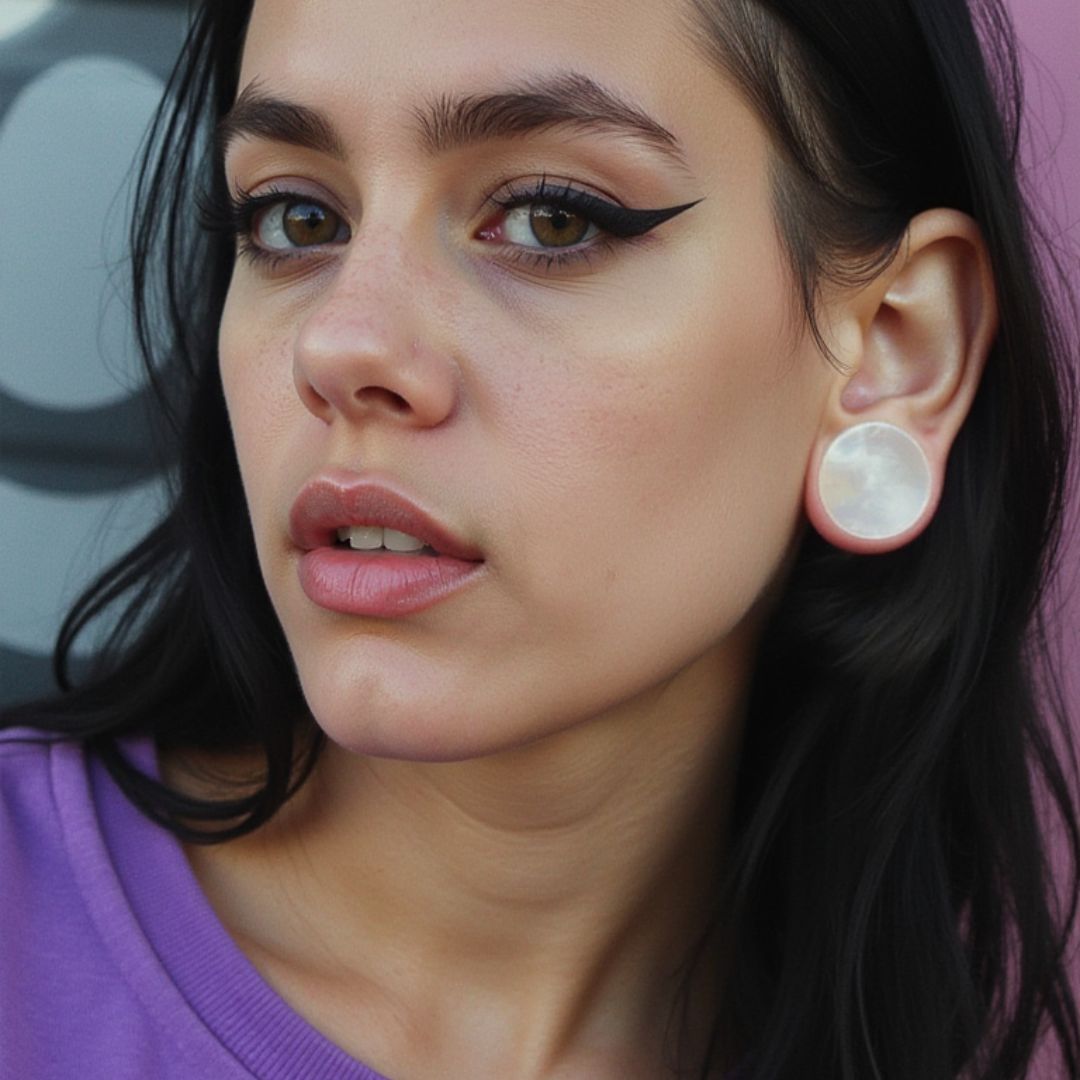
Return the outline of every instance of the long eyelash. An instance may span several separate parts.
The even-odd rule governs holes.
[[[642,240],[646,234],[659,225],[696,205],[700,200],[678,206],[653,210],[635,210],[624,207],[574,187],[572,183],[550,184],[545,175],[538,185],[526,187],[510,187],[504,196],[492,197],[491,202],[507,212],[524,205],[541,204],[578,213],[598,226],[603,234],[586,245],[562,249],[552,248],[548,249],[509,245],[503,258],[548,272],[573,263],[589,263],[596,257],[607,253],[619,245]]]
[[[197,214],[199,227],[208,232],[236,237],[250,233],[256,212],[267,204],[279,201],[286,193],[275,191],[255,197],[245,190],[239,190],[235,196],[227,190],[216,189],[201,193],[197,201]]]
[[[564,185],[551,185],[544,176],[538,185],[525,189],[511,187],[505,196],[491,199],[495,204],[508,211],[531,203],[539,203],[573,211],[589,219],[610,235],[621,239],[641,236],[663,223],[697,205],[700,200],[677,206],[652,210],[637,210],[624,207],[576,188],[569,181]]]
[[[270,269],[297,256],[286,251],[272,252],[258,246],[252,240],[255,216],[263,209],[295,195],[291,192],[273,188],[256,196],[241,188],[236,194],[220,189],[203,192],[197,199],[197,218],[200,228],[208,232],[233,238],[237,246],[237,254]]]

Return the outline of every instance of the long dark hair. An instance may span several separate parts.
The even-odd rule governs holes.
[[[713,928],[729,945],[725,993],[702,1074],[747,1050],[756,1080],[787,1078],[1014,1080],[1025,1075],[1047,1027],[1069,1076],[1080,1076],[1080,1024],[1068,977],[1067,947],[1077,908],[1080,835],[1075,804],[1076,758],[1060,693],[1055,693],[1039,606],[1058,544],[1069,442],[1067,340],[1032,252],[1037,239],[1016,179],[1021,94],[1010,28],[999,0],[817,0],[691,0],[688,27],[703,49],[731,74],[772,134],[775,211],[812,330],[822,282],[866,280],[894,254],[913,215],[939,205],[963,210],[981,226],[996,276],[1002,325],[976,400],[951,454],[942,505],[924,535],[893,555],[858,557],[832,549],[809,531],[759,654]],[[214,0],[198,12],[153,129],[141,178],[133,243],[138,331],[177,464],[173,508],[159,527],[83,594],[63,625],[54,656],[62,697],[11,711],[3,720],[83,740],[142,811],[186,840],[220,843],[267,821],[308,774],[321,747],[258,571],[217,370],[215,337],[234,257],[231,239],[191,228],[199,197],[220,198],[224,181],[208,126],[232,104],[249,3]],[[267,765],[255,790],[214,801],[186,797],[137,772],[118,750],[118,738],[137,731],[168,747],[261,748]],[[87,679],[74,688],[69,673],[73,640],[115,603],[123,612]],[[1046,837],[1054,823],[1062,826],[1069,879],[1054,879]]]

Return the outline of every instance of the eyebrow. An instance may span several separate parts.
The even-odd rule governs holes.
[[[245,87],[229,110],[216,125],[214,139],[219,155],[223,158],[233,142],[246,137],[262,138],[313,150],[338,159],[344,159],[345,152],[342,140],[329,120],[317,109],[271,95],[263,91],[259,83],[254,81]]]
[[[584,133],[616,134],[633,139],[666,156],[682,168],[686,167],[685,155],[676,136],[634,104],[582,74],[570,72],[531,80],[496,92],[465,95],[441,95],[412,111],[420,146],[433,155],[489,140],[521,138],[558,127],[568,127]],[[215,141],[222,157],[236,138],[257,137],[303,147],[343,160],[346,155],[342,138],[328,118],[317,109],[269,94],[255,81],[243,89],[232,107],[216,126]]]

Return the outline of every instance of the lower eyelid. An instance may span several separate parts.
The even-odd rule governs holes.
[[[315,268],[327,260],[327,247],[273,249],[259,246],[249,237],[239,237],[237,251],[237,259],[243,259],[257,271],[268,275],[282,269],[288,264],[297,264],[295,269]]]
[[[523,245],[504,245],[502,251],[495,255],[496,260],[513,265],[530,267],[546,272],[577,265],[589,266],[598,260],[603,260],[616,253],[616,249],[623,244],[631,244],[634,240],[624,240],[608,235],[600,234],[599,238],[588,243],[565,248],[528,247]]]

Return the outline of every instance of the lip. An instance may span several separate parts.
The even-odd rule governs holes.
[[[477,576],[485,562],[479,550],[418,505],[410,496],[384,483],[343,471],[317,475],[302,488],[289,513],[289,536],[301,553],[297,570],[300,584],[308,599],[320,607],[345,614],[380,617],[402,616],[422,611],[452,595]],[[392,528],[422,540],[434,553],[402,554],[358,551],[336,545],[338,527],[376,525]]]
[[[432,515],[422,509],[407,495],[383,483],[340,471],[320,474],[304,485],[290,510],[289,531],[294,544],[303,550],[335,545],[338,527],[374,525],[389,527],[418,538],[441,555],[472,562],[482,561],[481,551],[459,538]]]

